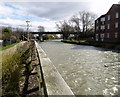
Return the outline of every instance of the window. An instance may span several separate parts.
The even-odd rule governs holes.
[[[107,29],[110,29],[110,24],[108,24],[107,27]]]
[[[110,38],[110,34],[108,32],[107,34],[107,38]]]
[[[96,41],[98,41],[98,34],[96,34]]]
[[[101,18],[101,23],[104,24],[105,24],[105,17]]]
[[[105,29],[105,26],[103,26],[103,29]]]
[[[105,28],[105,26],[101,26],[101,30],[104,30]]]
[[[101,34],[100,37],[101,37],[101,41],[104,41],[104,34]]]
[[[102,35],[99,37],[104,38],[104,34],[100,34]]]
[[[102,24],[105,24],[105,21],[102,21]]]
[[[100,27],[96,26],[96,30],[99,30],[99,28]]]
[[[118,18],[119,18],[119,13],[117,11],[115,17]]]
[[[118,28],[118,22],[115,23],[115,28]]]
[[[108,15],[108,20],[110,20],[110,15]]]
[[[101,22],[104,21],[105,21],[105,17],[103,17],[102,19],[101,17]]]
[[[115,36],[115,38],[118,38],[118,33],[116,31]]]
[[[98,20],[95,22],[98,23]]]

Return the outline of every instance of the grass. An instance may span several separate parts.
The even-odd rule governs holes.
[[[89,43],[85,40],[62,40],[62,42],[74,44],[85,45],[89,45]]]
[[[2,63],[2,84],[3,96],[7,97],[11,96],[9,97],[19,97],[20,93],[19,86],[19,82],[21,78],[22,74],[22,69],[25,67],[22,65],[25,60],[26,62],[27,57],[25,56],[23,56],[25,52],[26,51],[28,52],[29,48],[29,44],[27,43],[23,43],[25,44],[18,47],[16,47],[18,48],[14,50],[14,46],[12,49],[9,49],[14,51],[7,51],[9,50],[5,51],[7,50],[2,51],[2,53],[0,53],[2,57],[2,60],[1,58],[0,63]],[[15,45],[15,44],[11,46],[8,47],[11,47]],[[28,55],[28,53],[27,53],[24,55]]]
[[[16,45],[17,44],[19,43],[13,43],[13,44],[1,47],[0,46],[0,51],[5,50]]]
[[[118,42],[105,42],[97,41],[99,42],[93,41],[79,40],[62,40],[62,42],[74,44],[83,45],[88,45],[92,46],[101,47],[105,48],[112,49],[120,50],[120,43]]]
[[[20,63],[21,65],[20,60],[20,54],[16,52],[17,53],[8,54],[4,54],[2,58],[3,58],[2,61],[2,75],[3,89],[3,94],[6,95],[11,95],[15,94],[16,95],[19,91],[19,87],[18,89],[20,74],[21,67]]]

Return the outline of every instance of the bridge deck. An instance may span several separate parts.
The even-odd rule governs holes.
[[[29,33],[36,34],[64,34],[64,32],[31,32]],[[67,32],[70,34],[77,34],[77,32]]]

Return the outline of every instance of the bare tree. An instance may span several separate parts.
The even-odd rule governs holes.
[[[81,23],[79,17],[76,15],[75,15],[70,19],[70,23],[71,21],[73,23],[74,31],[78,33],[75,35],[75,39],[79,40],[78,39],[80,35],[81,29]]]
[[[75,36],[77,40],[81,38],[79,37],[82,37],[83,35],[81,34],[85,34],[84,35],[84,38],[86,34],[89,34],[86,32],[94,32],[94,22],[96,18],[96,15],[92,13],[83,11],[81,12],[80,12],[72,17],[67,23],[67,21],[59,22],[59,24],[56,24],[58,29],[59,30],[63,32],[66,32],[66,35],[68,35],[70,31],[73,32],[77,32],[77,34]]]
[[[82,12],[78,12],[80,13],[75,15],[69,20],[74,23],[75,26],[73,27],[76,29],[77,33],[76,37],[77,41],[80,37],[84,36],[81,34],[84,34],[85,37],[85,34],[89,34],[86,32],[91,32],[89,33],[94,32],[94,22],[96,18],[96,15],[92,13],[83,11]],[[81,33],[82,31],[83,33]]]
[[[81,22],[82,26],[82,32],[88,32],[92,30],[90,29],[94,29],[94,22],[96,18],[96,15],[92,13],[83,11],[81,12],[79,12],[79,18]]]
[[[23,34],[25,37],[24,29],[20,28],[15,28],[15,31],[12,31],[13,35],[16,36],[17,40],[18,41],[23,40]]]
[[[70,32],[74,32],[74,27],[72,26],[71,25],[69,21],[67,21],[63,20],[65,21],[61,21],[58,23],[56,25],[59,31],[64,32],[64,37],[62,38],[66,39],[70,36]]]
[[[75,31],[80,32],[81,32],[80,24],[80,20],[77,15],[75,15],[69,20],[75,24],[73,24],[75,28]]]
[[[70,20],[72,22],[76,25],[74,26],[78,29],[76,29],[78,33],[79,32],[87,32],[92,29],[93,29],[94,25],[94,22],[96,18],[96,15],[92,13],[83,11],[81,12],[79,12],[79,14],[73,16]]]
[[[38,31],[40,32],[44,32],[45,30],[46,29],[42,26],[38,26]]]

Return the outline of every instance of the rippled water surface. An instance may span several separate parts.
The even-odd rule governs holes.
[[[62,76],[70,87],[74,93],[74,94],[79,95],[109,95],[118,94],[118,88],[120,87],[118,84],[118,68],[120,65],[119,57],[119,53],[117,51],[113,51],[105,49],[95,47],[91,46],[76,45],[72,44],[63,43],[59,41],[55,40],[57,41],[52,41],[40,43],[40,45],[46,53]]]

